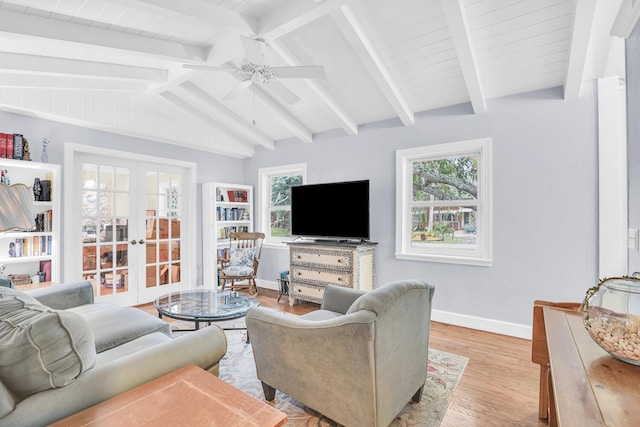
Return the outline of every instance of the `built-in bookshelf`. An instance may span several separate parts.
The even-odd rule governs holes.
[[[25,184],[33,192],[34,181],[38,183],[39,190],[34,193],[33,209],[35,229],[28,231],[16,231],[0,232],[0,264],[5,266],[4,276],[11,276],[17,285],[28,285],[36,282],[42,285],[59,282],[60,208],[60,165],[21,160],[1,158],[0,163],[0,169],[4,178],[4,185]]]
[[[213,182],[203,183],[202,195],[203,223],[203,285],[209,289],[218,285],[218,254],[229,246],[228,235],[233,232],[253,231],[253,187],[245,185]]]

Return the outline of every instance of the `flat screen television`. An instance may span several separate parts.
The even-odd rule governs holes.
[[[356,181],[340,182],[292,186],[291,191],[291,230],[293,236],[335,240],[366,240],[370,239],[369,192],[369,180],[364,180]]]

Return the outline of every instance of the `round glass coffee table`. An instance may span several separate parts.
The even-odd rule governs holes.
[[[161,296],[153,302],[160,318],[164,316],[175,319],[195,322],[194,330],[198,330],[202,321],[208,323],[244,317],[250,308],[260,305],[257,299],[230,291],[217,292],[213,290],[188,290],[180,291]],[[228,330],[247,329],[243,328],[222,328]],[[247,335],[247,343],[250,340]]]

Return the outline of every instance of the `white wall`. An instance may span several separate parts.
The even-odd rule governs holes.
[[[626,42],[626,57],[627,75],[626,79],[627,93],[627,108],[628,162],[629,228],[640,229],[640,122],[638,118],[640,114],[640,25],[637,24],[634,30]],[[640,251],[629,250],[629,273],[640,272]]]
[[[378,285],[404,278],[422,279],[435,284],[434,318],[488,330],[500,331],[518,336],[529,336],[533,300],[538,299],[557,301],[581,301],[587,289],[597,283],[597,114],[595,84],[584,84],[579,100],[569,101],[562,99],[562,88],[490,100],[487,114],[473,115],[468,104],[417,115],[415,126],[407,129],[395,120],[360,127],[359,135],[350,137],[337,132],[316,135],[312,145],[289,141],[279,143],[275,151],[259,150],[253,158],[245,160],[246,182],[258,187],[258,168],[306,161],[309,183],[359,179],[371,179],[371,220],[372,240],[379,242],[376,258]],[[482,137],[493,137],[494,261],[492,267],[480,267],[400,260],[394,258],[395,196],[395,150]],[[288,269],[288,250],[265,249],[262,256],[260,278],[273,281],[279,271]],[[327,201],[325,209],[333,215],[340,215],[340,208]]]
[[[243,183],[244,175],[244,168],[242,160],[197,150],[181,148],[173,145],[105,132],[7,112],[0,111],[0,132],[7,133],[21,133],[28,139],[32,160],[39,162],[42,150],[42,138],[47,136],[51,141],[48,147],[49,163],[62,164],[64,170],[64,143],[68,142],[107,148],[122,151],[124,157],[131,152],[192,162],[197,164],[197,219],[197,283],[202,283],[202,259],[201,182],[218,181]],[[63,276],[63,280],[73,280],[78,278],[67,278]]]

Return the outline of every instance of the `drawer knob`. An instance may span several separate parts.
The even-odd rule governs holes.
[[[301,256],[299,255],[296,256],[298,257],[296,258],[301,259]]]
[[[340,263],[343,261],[340,259],[338,259],[337,262]]]

